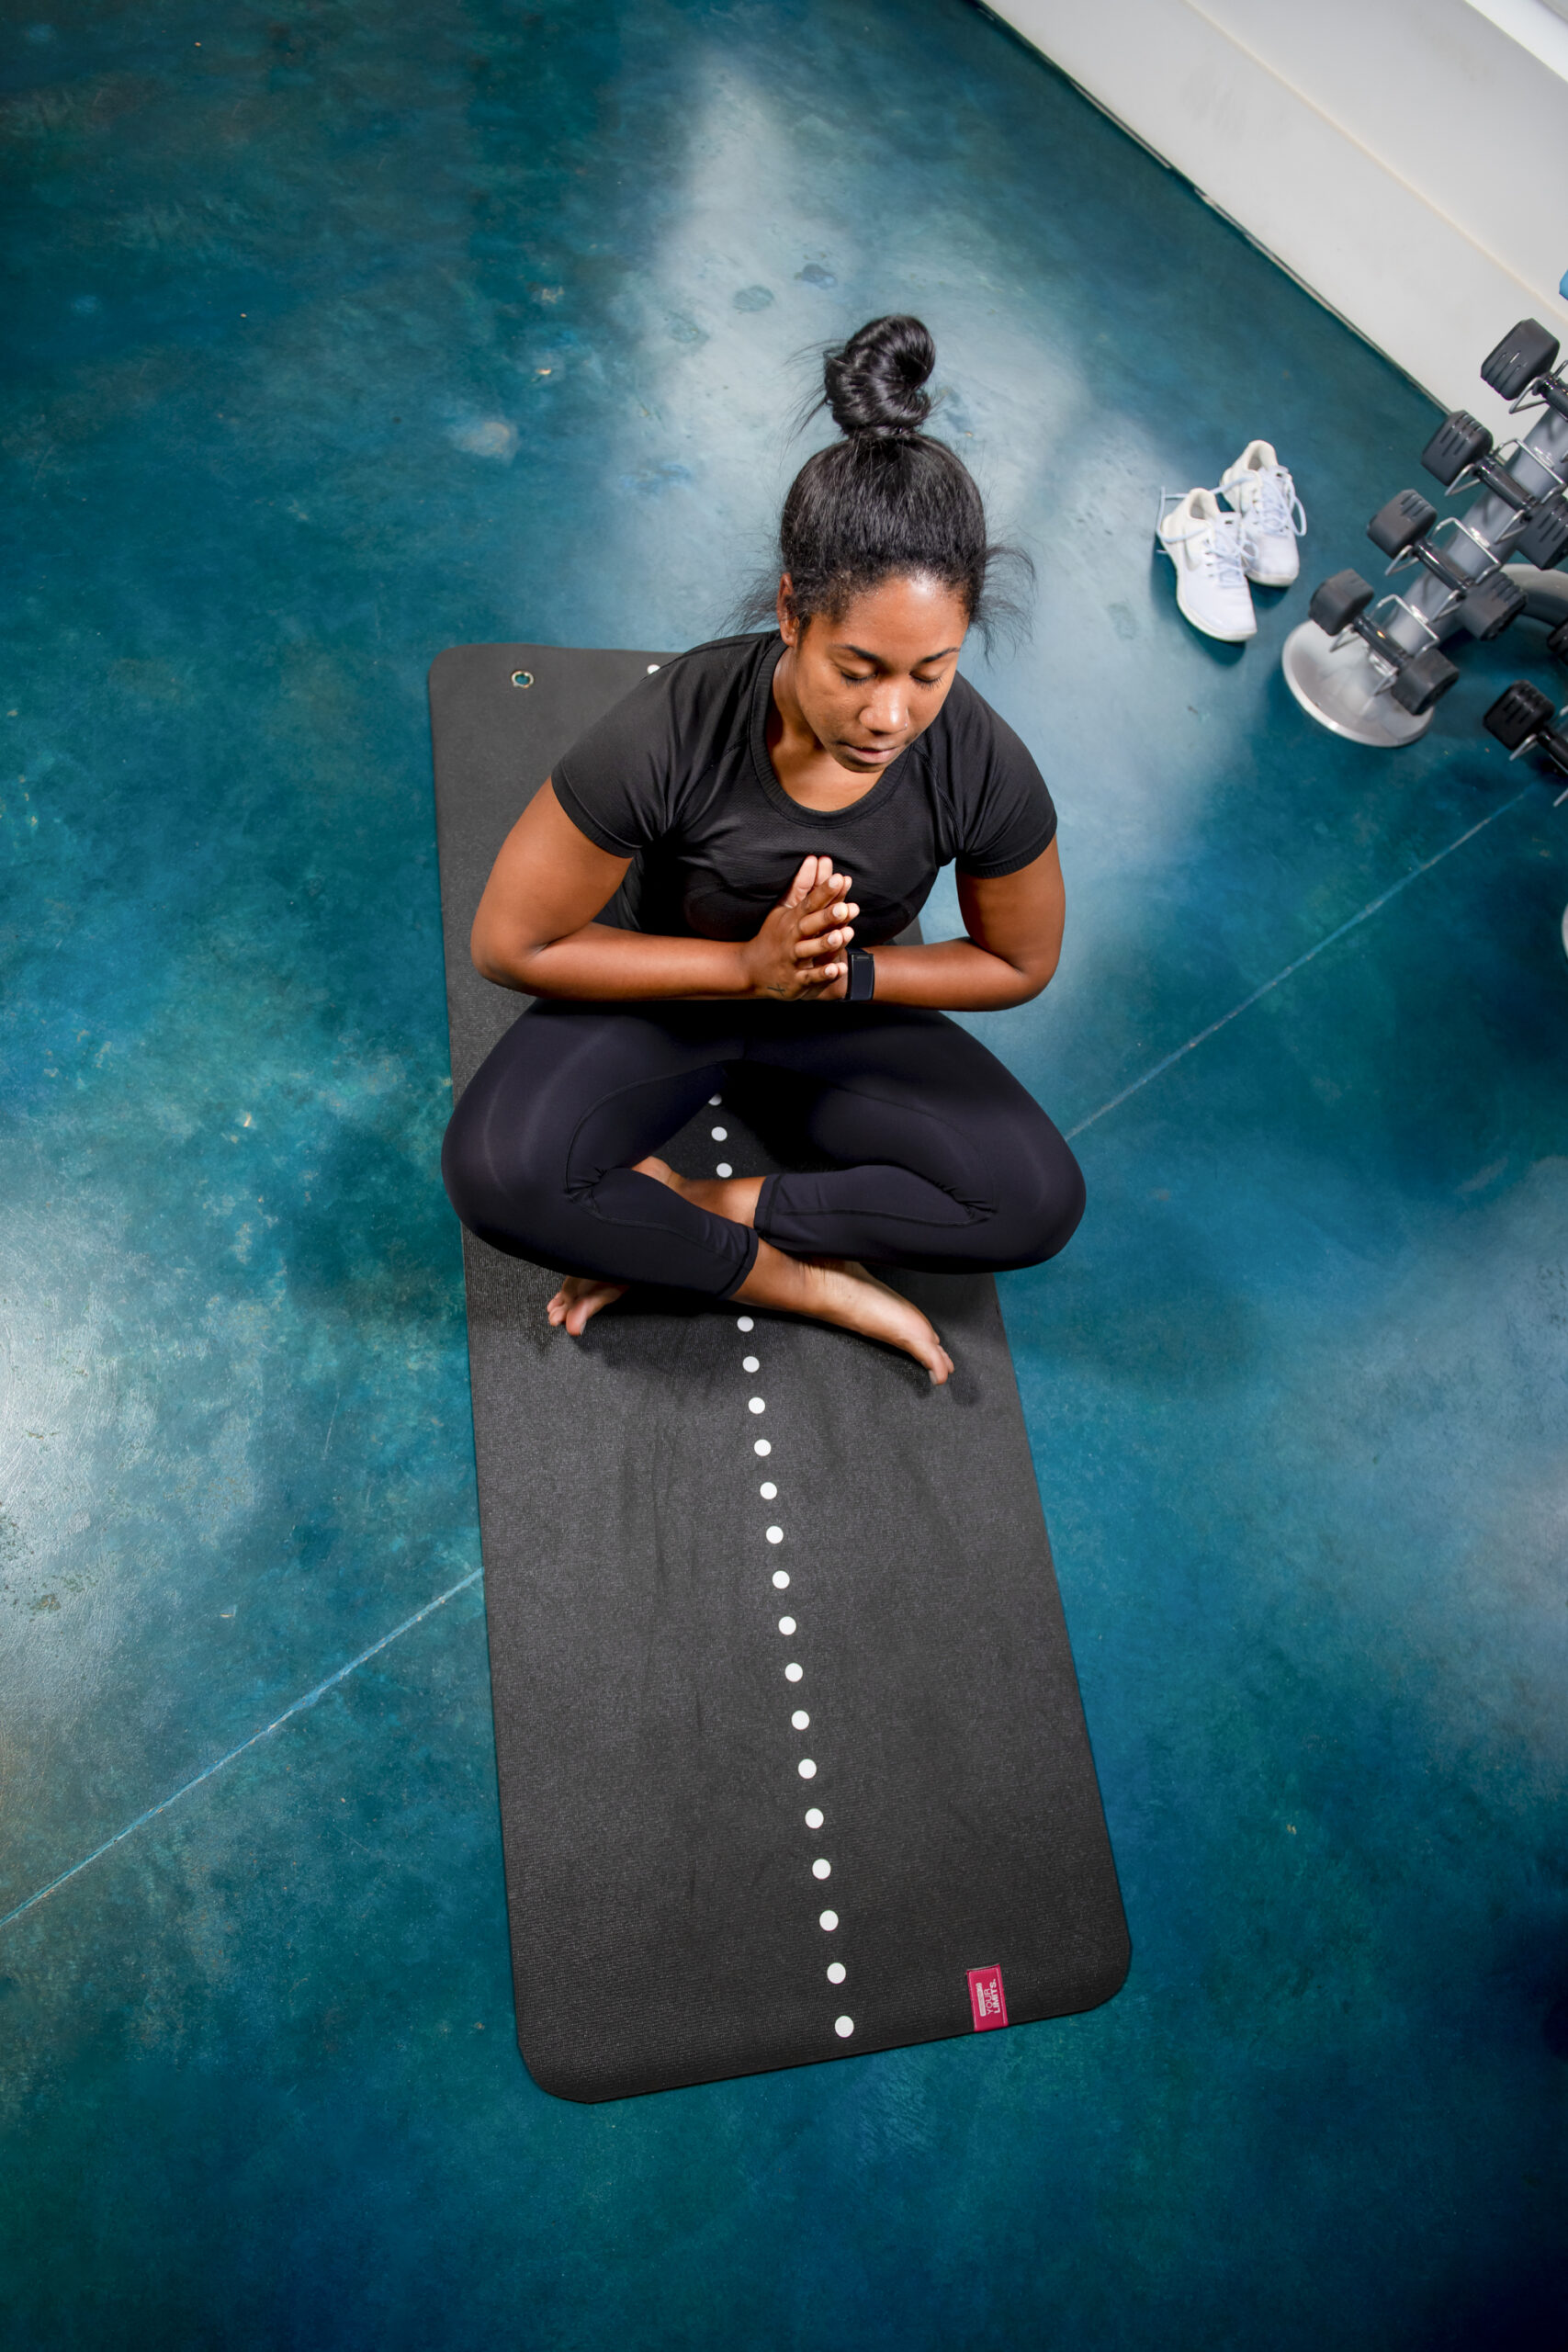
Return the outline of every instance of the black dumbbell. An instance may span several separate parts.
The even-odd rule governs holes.
[[[1386,503],[1368,525],[1368,536],[1382,553],[1396,560],[1403,556],[1419,563],[1460,601],[1456,616],[1460,624],[1477,639],[1489,639],[1500,633],[1525,605],[1524,594],[1497,569],[1479,577],[1460,572],[1428,536],[1438,520],[1435,508],[1416,490],[1404,490]]]
[[[1560,772],[1568,775],[1568,731],[1553,724],[1557,715],[1550,698],[1525,680],[1512,683],[1484,714],[1483,725],[1513,756],[1533,747],[1540,750]]]
[[[1309,616],[1330,639],[1339,636],[1364,614],[1375,593],[1371,585],[1352,569],[1347,569],[1318,584],[1309,603]]]
[[[1483,380],[1506,401],[1519,399],[1538,379],[1551,373],[1560,351],[1558,339],[1535,319],[1526,319],[1517,323],[1488,356],[1481,369]]]
[[[1488,428],[1466,412],[1451,412],[1429,441],[1420,458],[1423,465],[1446,489],[1478,459],[1490,454],[1495,439]]]
[[[1521,535],[1510,544],[1509,553],[1545,570],[1551,570],[1568,554],[1568,503],[1561,493],[1543,502],[1531,514]]]
[[[1528,509],[1533,503],[1530,492],[1493,455],[1494,439],[1490,430],[1466,412],[1454,412],[1444,421],[1423,451],[1421,463],[1445,488],[1451,489],[1468,473],[1517,510]]]
[[[1560,344],[1539,321],[1529,319],[1519,322],[1488,356],[1481,370],[1484,380],[1513,404],[1539,401],[1568,418],[1568,381],[1556,368]]]
[[[1568,620],[1565,620],[1551,632],[1546,641],[1546,649],[1549,654],[1560,662],[1568,667]]]
[[[1361,637],[1371,650],[1393,670],[1390,691],[1395,702],[1414,716],[1425,715],[1458,679],[1458,668],[1434,645],[1413,654],[1396,643],[1367,614],[1375,591],[1359,573],[1348,569],[1322,582],[1313,594],[1308,616],[1329,638],[1337,638],[1348,628]]]
[[[1458,616],[1461,625],[1475,639],[1486,642],[1501,634],[1524,608],[1527,601],[1524,591],[1500,568],[1470,587],[1464,594]]]
[[[1436,508],[1416,490],[1401,491],[1380,510],[1367,527],[1367,536],[1382,552],[1393,559],[1413,548],[1430,533],[1438,519]]]

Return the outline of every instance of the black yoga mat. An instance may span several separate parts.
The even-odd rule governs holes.
[[[588,2102],[894,2047],[1090,2008],[1117,1991],[1129,1961],[1127,1935],[1007,1343],[990,1279],[897,1276],[941,1329],[958,1369],[940,1392],[908,1360],[842,1332],[743,1309],[630,1297],[574,1341],[545,1323],[554,1276],[465,1237],[469,1346],[491,1671],[520,2049],[545,2090]],[[474,974],[467,945],[472,914],[500,842],[556,756],[660,657],[628,652],[474,645],[441,654],[430,680],[454,1090],[457,1092],[524,1004]],[[760,1173],[778,1165],[729,1087],[667,1150],[684,1173]]]

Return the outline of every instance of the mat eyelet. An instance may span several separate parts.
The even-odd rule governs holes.
[[[512,673],[511,682],[514,687],[525,689],[533,685],[534,678],[532,673],[523,669]]]

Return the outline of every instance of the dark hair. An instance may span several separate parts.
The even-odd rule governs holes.
[[[1022,598],[998,591],[998,568],[1010,571],[1025,589],[1033,573],[1027,555],[989,542],[980,490],[958,455],[922,431],[935,403],[924,388],[935,364],[935,344],[919,320],[899,314],[872,321],[824,356],[824,393],[806,412],[808,417],[826,406],[845,437],[811,456],[795,478],[784,503],[779,534],[779,566],[791,578],[790,607],[802,624],[820,613],[837,619],[853,598],[890,577],[925,576],[952,588],[988,648],[998,629],[1015,634],[1026,619]],[[758,587],[743,616],[755,625],[771,611],[776,590]]]

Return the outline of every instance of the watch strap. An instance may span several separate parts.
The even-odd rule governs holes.
[[[847,952],[848,970],[846,994],[846,1001],[860,1003],[871,1001],[874,992],[875,971],[874,959],[868,950],[852,945]]]

